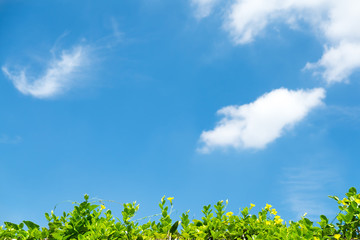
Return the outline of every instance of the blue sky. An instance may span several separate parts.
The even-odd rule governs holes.
[[[83,194],[124,203],[136,200],[140,205],[139,217],[158,213],[157,204],[163,195],[175,197],[175,218],[190,208],[193,217],[200,217],[202,205],[229,198],[228,210],[238,212],[238,208],[256,204],[255,212],[270,202],[286,221],[299,219],[305,212],[315,221],[320,214],[335,216],[338,207],[327,195],[342,195],[352,186],[359,188],[358,164],[360,131],[360,86],[358,81],[360,64],[360,32],[356,24],[360,19],[360,5],[356,0],[332,1],[234,0],[230,1],[214,0],[168,1],[153,0],[92,2],[82,1],[4,1],[0,2],[0,103],[0,186],[2,194],[0,202],[0,222],[30,220],[45,225],[44,213],[52,210],[55,204],[65,201],[81,201]],[[71,208],[70,203],[61,203],[56,210],[58,214]],[[120,216],[121,205],[108,203],[114,214]]]

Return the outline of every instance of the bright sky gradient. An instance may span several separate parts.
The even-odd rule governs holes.
[[[56,214],[69,209],[72,204],[63,201],[81,201],[84,194],[121,203],[137,201],[140,205],[139,218],[158,213],[158,202],[163,195],[174,197],[175,218],[189,209],[191,216],[200,218],[202,205],[229,199],[228,210],[237,213],[239,208],[254,203],[256,212],[270,202],[286,221],[299,219],[306,211],[311,219],[317,220],[320,213],[335,217],[338,205],[327,195],[343,195],[352,185],[360,189],[359,159],[360,151],[360,27],[360,2],[356,0],[230,0],[187,0],[90,1],[1,0],[0,5],[0,190],[0,226],[4,220],[17,223],[27,219],[46,226],[44,215],[57,204]],[[115,216],[120,216],[121,205],[108,203]]]

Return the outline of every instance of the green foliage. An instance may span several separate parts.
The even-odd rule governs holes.
[[[289,221],[289,223],[284,222],[273,207],[268,204],[255,215],[249,213],[255,205],[241,209],[238,215],[226,211],[228,201],[219,201],[214,206],[208,205],[204,206],[202,212],[204,216],[199,219],[189,220],[189,210],[180,216],[181,221],[173,221],[170,216],[173,209],[173,198],[162,197],[159,206],[161,211],[159,220],[140,224],[138,220],[132,220],[140,208],[136,202],[123,204],[122,219],[114,218],[111,211],[106,209],[102,202],[99,204],[89,201],[89,196],[85,194],[83,203],[74,203],[74,209],[68,213],[64,212],[61,216],[56,216],[53,211],[44,214],[49,224],[47,228],[42,228],[38,225],[30,221],[24,221],[19,224],[4,222],[4,226],[0,226],[0,240],[7,240],[19,239],[40,240],[44,239],[53,240],[70,240],[74,239],[89,240],[106,239],[110,240],[121,239],[135,240],[156,239],[205,239],[209,240],[218,239],[309,239],[317,240],[338,239],[360,239],[360,197],[355,188],[350,188],[345,198],[341,200],[335,196],[328,196],[338,202],[340,213],[335,217],[338,221],[335,225],[329,222],[328,217],[321,215],[317,226],[304,215],[298,222]]]

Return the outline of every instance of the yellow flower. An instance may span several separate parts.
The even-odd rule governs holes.
[[[348,205],[348,199],[344,198],[343,199],[341,202],[343,205]]]
[[[269,210],[272,206],[273,205],[267,204],[266,205],[265,209]]]
[[[278,214],[277,213],[276,209],[272,209],[270,213],[274,215]]]
[[[233,215],[233,212],[229,212],[225,214],[228,216],[229,217]]]
[[[340,239],[341,235],[339,234],[335,234],[334,237],[336,239]]]
[[[167,200],[169,200],[171,205],[172,205],[172,199],[173,201],[174,197],[168,197]]]
[[[251,202],[250,207],[250,211],[254,206],[255,208],[255,204],[252,204]]]
[[[314,237],[314,240],[321,240],[317,237]]]
[[[106,207],[103,205],[101,205],[101,210],[105,209]]]
[[[281,224],[283,222],[283,218],[282,220],[281,217],[277,215],[277,216],[274,217],[274,220],[276,224]]]
[[[280,218],[278,218],[274,220],[276,224],[280,224],[284,221]]]
[[[266,225],[270,225],[272,223],[270,221],[266,220],[265,224],[266,222]]]
[[[360,199],[355,199],[354,201],[358,204],[360,204]]]

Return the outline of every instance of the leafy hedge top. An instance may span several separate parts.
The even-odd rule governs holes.
[[[219,201],[213,206],[209,205],[202,207],[204,216],[200,219],[189,220],[189,210],[180,216],[181,221],[173,221],[170,217],[173,207],[173,198],[162,198],[159,204],[161,213],[159,221],[150,221],[142,225],[136,220],[132,220],[139,208],[136,202],[123,204],[122,219],[114,218],[111,211],[107,209],[101,200],[99,205],[89,200],[89,196],[85,194],[83,203],[74,203],[74,209],[68,213],[64,212],[62,216],[56,216],[53,211],[44,214],[48,222],[48,227],[40,229],[39,225],[29,221],[24,221],[19,224],[4,222],[5,226],[0,227],[0,240],[17,239],[57,239],[61,240],[80,239],[87,239],[91,240],[100,239],[132,239],[136,240],[147,239],[311,239],[315,240],[326,239],[360,239],[360,197],[355,188],[350,188],[345,198],[341,200],[335,196],[328,196],[337,201],[340,212],[337,216],[338,221],[335,225],[329,222],[326,216],[321,215],[317,226],[304,215],[298,222],[290,221],[286,223],[277,213],[276,209],[268,204],[257,214],[250,214],[251,209],[256,205],[252,204],[240,210],[240,215],[225,211],[228,201]],[[26,225],[27,230],[23,229]]]

